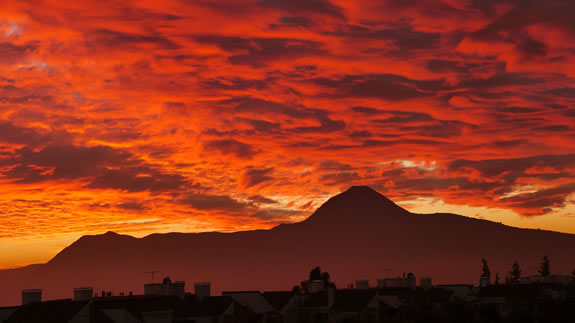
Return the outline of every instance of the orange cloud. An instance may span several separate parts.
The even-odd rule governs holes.
[[[556,228],[550,213],[562,214],[575,193],[575,160],[571,152],[575,147],[575,79],[573,41],[575,30],[572,1],[560,0],[527,3],[515,0],[462,1],[227,0],[216,3],[173,0],[130,3],[54,0],[46,1],[6,1],[0,4],[0,239],[58,241],[58,247],[41,247],[54,253],[76,235],[113,230],[141,235],[157,232],[255,229],[300,220],[329,197],[350,185],[366,184],[405,204],[424,198],[476,210],[502,209],[522,217],[541,217],[542,228]],[[47,256],[36,255],[27,261],[15,256],[0,266],[45,260]],[[575,222],[564,226],[565,232],[575,232]]]

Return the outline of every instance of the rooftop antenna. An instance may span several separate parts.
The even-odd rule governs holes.
[[[161,272],[156,270],[154,271],[149,271],[144,273],[149,274],[151,275],[152,285],[154,282],[154,274]]]

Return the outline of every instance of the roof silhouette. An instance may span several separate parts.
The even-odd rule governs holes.
[[[8,323],[27,323],[32,322],[55,323],[68,322],[84,308],[89,303],[82,301],[73,301],[70,299],[64,299],[66,300],[50,301],[29,304],[21,307],[5,321]]]

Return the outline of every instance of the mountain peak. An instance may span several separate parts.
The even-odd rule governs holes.
[[[351,186],[350,188],[343,192],[333,197],[325,203],[327,204],[334,201],[349,203],[367,203],[385,209],[403,209],[397,205],[392,201],[383,195],[372,188],[368,186]]]
[[[103,239],[106,240],[114,240],[121,239],[125,240],[130,239],[136,239],[133,236],[124,234],[120,234],[113,231],[108,231],[104,234],[90,235],[84,237],[94,238],[97,240]]]
[[[380,196],[383,196],[372,188],[368,186],[352,186],[342,193],[338,194],[340,195],[347,194],[376,194]]]
[[[83,261],[89,261],[90,257],[98,258],[94,255],[100,255],[108,253],[113,249],[119,246],[128,246],[138,240],[138,239],[129,235],[118,234],[118,233],[111,231],[107,231],[105,234],[85,235],[81,237],[76,241],[64,249],[48,262],[51,263],[65,263],[72,260],[69,259],[83,259]]]
[[[409,212],[370,187],[366,186],[351,186],[349,189],[331,198],[326,202],[309,218],[310,222],[335,222],[342,221],[350,223],[355,222],[361,222],[365,219],[376,219],[385,216],[391,216],[408,214]]]

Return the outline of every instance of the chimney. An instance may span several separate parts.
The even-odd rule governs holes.
[[[82,287],[78,288],[74,288],[74,300],[77,301],[91,301],[93,296],[93,288],[91,287]]]
[[[175,295],[176,296],[181,299],[183,300],[185,297],[185,282],[183,281],[175,281],[177,282],[173,283],[173,291]]]
[[[408,287],[412,289],[416,289],[416,276],[412,273],[411,272],[407,274],[407,278],[405,280],[406,286],[404,287]]]
[[[22,305],[26,305],[34,303],[38,303],[42,302],[42,289],[24,289],[26,290],[22,290]]]
[[[144,295],[149,296],[147,295],[152,295],[157,296],[161,295],[161,289],[162,285],[157,283],[153,283],[149,284],[145,284],[144,287]]]
[[[195,295],[200,299],[211,296],[211,283],[209,282],[198,282],[196,283],[195,284]]]

